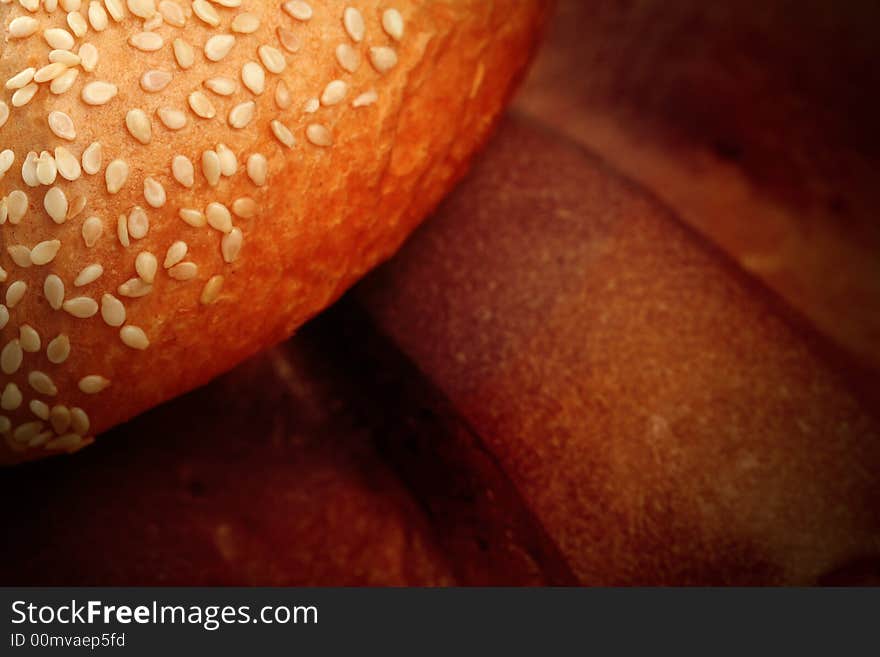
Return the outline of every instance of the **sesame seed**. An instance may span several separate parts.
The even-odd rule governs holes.
[[[60,95],[65,93],[70,90],[78,77],[79,73],[79,69],[71,68],[66,71],[61,75],[50,82],[50,92],[55,95]]]
[[[0,408],[9,411],[15,410],[19,408],[23,400],[23,398],[20,390],[16,384],[9,382],[4,388],[1,396],[0,394]]]
[[[128,232],[131,238],[139,240],[143,238],[147,235],[149,228],[149,219],[145,210],[139,206],[135,206],[130,212],[128,217],[127,224]]]
[[[29,406],[32,413],[41,420],[48,421],[50,412],[49,407],[46,403],[40,400],[35,399],[30,401]]]
[[[100,219],[97,217],[92,216],[85,220],[82,227],[82,235],[85,245],[89,248],[93,247],[97,242],[103,231],[103,225]]]
[[[231,78],[224,76],[218,76],[204,80],[204,86],[215,94],[222,96],[232,96],[237,90],[237,83]]]
[[[209,60],[215,62],[221,61],[228,55],[235,43],[235,37],[232,35],[227,35],[216,35],[208,39],[204,47],[205,56]]]
[[[92,72],[96,69],[99,59],[99,53],[96,47],[89,43],[85,43],[80,46],[78,53],[81,60],[80,66],[87,72]]]
[[[206,209],[205,214],[208,225],[217,230],[224,233],[229,233],[233,227],[231,214],[226,206],[217,202],[211,202]]]
[[[74,281],[74,287],[83,287],[92,283],[99,279],[103,274],[103,267],[99,264],[90,264],[81,270]]]
[[[105,6],[108,12],[115,22],[119,22],[124,18],[126,13],[124,7],[122,0],[104,0]]]
[[[390,47],[381,46],[379,47],[373,47],[369,49],[370,60],[373,66],[379,74],[384,74],[388,72],[396,66],[398,60],[396,52]]]
[[[107,189],[110,194],[115,194],[119,192],[126,182],[129,174],[129,168],[126,162],[120,159],[116,159],[109,163],[105,172],[105,178]]]
[[[208,280],[204,286],[200,298],[200,302],[205,305],[213,304],[218,298],[223,286],[224,277],[219,275],[215,275]]]
[[[71,417],[71,428],[77,433],[83,435],[88,432],[90,425],[89,416],[80,408],[74,407],[70,409]]]
[[[150,19],[155,15],[156,11],[154,0],[127,0],[127,7],[131,13],[143,19]]]
[[[72,298],[67,300],[62,304],[62,308],[67,312],[73,316],[82,319],[89,318],[95,315],[98,311],[98,304],[92,298],[82,296]]]
[[[260,24],[260,20],[257,15],[250,13],[241,13],[236,16],[231,23],[230,28],[233,32],[244,34],[250,34],[256,32]]]
[[[13,90],[21,89],[30,84],[33,80],[36,69],[32,67],[29,67],[10,77],[5,84],[6,89]]]
[[[195,114],[201,118],[210,119],[216,117],[216,110],[206,95],[200,91],[195,91],[188,96],[188,102],[190,107]]]
[[[7,324],[9,319],[9,313],[7,307],[4,305],[0,304],[0,329],[4,329]]]
[[[81,195],[77,195],[70,204],[67,215],[68,220],[72,219],[78,216],[86,206],[87,202],[86,196]]]
[[[187,121],[186,114],[182,111],[171,108],[160,108],[157,113],[161,121],[166,128],[176,131],[185,127]]]
[[[125,215],[119,215],[117,219],[117,238],[121,245],[127,249],[130,245],[130,241],[128,231],[127,219]]]
[[[206,226],[206,218],[202,212],[194,209],[183,208],[179,210],[179,217],[187,224],[195,228],[200,228]]]
[[[93,142],[84,150],[82,157],[82,167],[85,172],[90,175],[94,175],[100,170],[102,163],[102,148],[100,142]]]
[[[275,94],[275,101],[277,106],[281,109],[288,109],[291,105],[293,101],[292,96],[285,81],[282,79],[277,83]]]
[[[70,116],[63,112],[59,111],[51,111],[48,116],[48,124],[53,133],[60,138],[71,141],[75,140],[76,136],[76,130],[73,122]]]
[[[164,187],[158,181],[148,176],[144,181],[144,196],[147,203],[154,208],[159,208],[165,205],[166,199],[166,193]]]
[[[177,63],[180,68],[185,70],[190,68],[193,66],[195,59],[194,49],[191,45],[182,39],[176,37],[172,44],[173,52]]]
[[[248,176],[255,185],[260,186],[266,185],[268,172],[268,162],[262,154],[256,153],[249,156],[246,163],[246,168]]]
[[[159,11],[166,22],[174,27],[183,27],[186,22],[186,15],[183,9],[178,3],[171,0],[162,0],[158,7]]]
[[[6,304],[7,308],[14,308],[19,303],[26,293],[27,285],[24,281],[18,280],[8,286],[6,293]]]
[[[237,173],[238,167],[237,157],[233,151],[223,143],[219,143],[215,150],[219,159],[220,171],[223,176],[230,177]]]
[[[305,104],[303,110],[304,112],[309,114],[317,112],[320,107],[320,100],[317,98],[310,98]]]
[[[125,119],[126,126],[129,132],[136,140],[145,145],[150,143],[152,139],[152,125],[150,120],[146,113],[140,109],[132,109],[127,112]]]
[[[187,254],[188,248],[187,244],[182,241],[176,241],[167,250],[163,265],[164,269],[169,269],[183,260]]]
[[[32,265],[30,250],[26,246],[20,245],[12,245],[6,248],[8,253],[17,267],[27,268]]]
[[[82,59],[76,54],[69,50],[52,50],[49,54],[49,61],[53,63],[61,63],[68,67],[78,66]]]
[[[352,103],[352,107],[356,108],[368,106],[373,104],[379,99],[375,90],[370,90],[359,95]]]
[[[29,205],[29,201],[27,195],[23,192],[19,190],[14,190],[7,196],[8,219],[11,224],[18,224],[27,212]]]
[[[219,157],[215,151],[207,150],[202,153],[202,169],[208,183],[212,187],[216,186],[219,182],[221,174],[221,167]]]
[[[23,443],[27,442],[41,432],[43,425],[43,423],[39,421],[33,421],[24,423],[18,426],[13,433],[13,439]]]
[[[195,0],[192,4],[192,8],[197,17],[205,23],[213,27],[218,27],[220,23],[220,17],[218,13],[207,0]]]
[[[50,410],[48,419],[56,434],[64,434],[70,426],[71,420],[71,415],[70,411],[66,406],[60,405],[55,405]]]
[[[85,103],[93,106],[104,105],[115,97],[118,92],[118,88],[114,85],[110,83],[101,81],[95,81],[85,85],[82,90],[82,98]]]
[[[156,93],[165,89],[172,80],[172,73],[160,70],[148,70],[140,77],[140,86],[145,92],[152,93]]]
[[[125,323],[126,317],[126,311],[122,302],[112,295],[106,293],[102,295],[101,304],[101,314],[102,318],[107,325],[114,327],[120,327]]]
[[[289,128],[279,120],[273,120],[270,124],[272,132],[281,144],[289,148],[293,147],[295,143],[295,139]]]
[[[19,39],[28,37],[34,34],[39,27],[39,22],[34,18],[27,16],[21,16],[12,20],[8,26],[8,34],[10,38]]]
[[[156,257],[150,251],[143,251],[136,256],[135,265],[135,269],[139,277],[146,283],[151,284],[154,282],[156,273],[158,268],[158,262]]]
[[[392,38],[398,42],[402,39],[404,32],[404,21],[399,11],[395,9],[387,9],[383,12],[382,19],[382,26],[386,33]]]
[[[231,263],[236,260],[240,252],[243,242],[243,236],[242,232],[239,228],[235,227],[226,235],[221,239],[221,251],[223,259],[227,263]]]
[[[37,178],[40,184],[46,185],[50,185],[55,182],[57,175],[57,167],[54,159],[48,151],[42,151],[37,162],[36,173]]]
[[[279,41],[284,49],[292,53],[298,52],[302,46],[302,40],[292,31],[283,27],[279,27],[277,30],[277,34]]]
[[[17,90],[13,95],[11,100],[13,107],[19,108],[28,104],[36,94],[40,87],[35,83],[31,83]]]
[[[129,44],[133,47],[143,52],[154,52],[160,50],[164,44],[163,38],[157,32],[142,32],[132,35],[129,39]]]
[[[328,147],[332,145],[332,136],[329,130],[325,126],[318,124],[310,124],[306,130],[306,135],[309,141],[313,144],[320,147]]]
[[[343,80],[332,80],[325,88],[321,97],[321,103],[327,106],[335,105],[344,100],[348,90],[348,86]]]
[[[69,12],[67,15],[67,23],[70,29],[76,37],[80,38],[85,35],[88,29],[88,24],[80,12]]]
[[[262,94],[265,90],[265,71],[258,63],[251,61],[243,64],[241,77],[244,86],[249,90],[256,95]]]
[[[59,365],[65,361],[70,354],[70,338],[63,334],[61,334],[52,339],[46,347],[46,356],[53,365]]]
[[[32,187],[36,187],[40,185],[40,182],[37,176],[37,168],[38,158],[35,152],[32,151],[28,153],[22,167],[22,177],[26,184]]]
[[[86,394],[96,394],[104,390],[110,385],[110,381],[99,375],[89,375],[79,380],[78,386],[81,391]]]
[[[149,341],[144,331],[139,327],[131,325],[126,325],[120,331],[120,339],[125,345],[133,349],[139,350],[143,350],[147,349],[149,345]]]
[[[10,149],[4,149],[0,154],[0,179],[11,168],[14,163],[15,157],[14,152]]]
[[[282,52],[271,46],[267,45],[263,45],[258,48],[258,54],[263,65],[269,72],[276,74],[283,72],[286,67],[286,61]]]
[[[51,63],[38,69],[34,75],[34,82],[41,83],[51,81],[63,74],[68,69],[67,65],[59,62]]]
[[[18,371],[23,359],[23,352],[18,339],[13,339],[6,344],[0,352],[0,369],[4,374],[11,375]]]
[[[68,201],[63,191],[57,187],[53,187],[49,189],[44,198],[44,208],[49,215],[56,224],[61,224],[66,221],[68,206]]]
[[[342,43],[337,46],[335,52],[337,61],[343,69],[350,73],[356,72],[360,65],[361,58],[359,52],[347,43]]]
[[[50,450],[65,450],[72,451],[89,443],[85,443],[81,435],[73,433],[69,433],[48,441],[45,445],[45,449]],[[33,445],[33,443],[29,443],[29,447]]]
[[[252,218],[256,215],[257,207],[256,203],[253,198],[243,197],[235,200],[232,206],[232,210],[235,215],[241,218],[248,219]]]
[[[198,268],[196,264],[191,262],[182,262],[169,269],[168,273],[170,277],[178,281],[186,281],[194,279],[198,274]]]
[[[109,23],[109,18],[103,6],[96,0],[92,0],[89,5],[87,14],[88,16],[89,22],[93,29],[100,32],[106,29]]]
[[[41,347],[41,340],[39,334],[34,328],[27,324],[25,324],[20,327],[19,332],[20,336],[19,339],[22,349],[28,353],[35,353],[39,351]]]
[[[75,44],[74,36],[62,28],[51,28],[44,31],[43,34],[44,38],[50,47],[54,49],[60,49],[69,50],[73,48]]]
[[[56,274],[50,274],[45,278],[43,289],[45,297],[53,310],[59,310],[62,306],[64,300],[65,290],[63,282]]]
[[[9,118],[10,112],[8,104],[3,101],[0,101],[0,129],[4,126]]]
[[[54,259],[61,247],[61,241],[56,239],[39,242],[30,252],[30,259],[33,264],[37,266],[42,266],[48,264]]]
[[[54,158],[58,172],[68,181],[73,181],[78,179],[81,175],[82,171],[79,160],[66,148],[60,146],[55,148]]]
[[[256,104],[252,101],[247,101],[234,106],[230,111],[228,117],[229,125],[233,128],[238,129],[242,129],[248,126],[254,118],[256,108]]]
[[[349,7],[344,10],[343,17],[343,23],[346,31],[352,40],[358,43],[362,41],[365,35],[365,25],[363,17],[359,10],[353,7]]]
[[[133,278],[120,285],[117,291],[120,296],[132,298],[137,298],[145,296],[151,292],[152,286],[146,283],[139,278]]]
[[[194,167],[191,161],[186,157],[182,155],[175,155],[172,161],[172,174],[175,180],[186,188],[191,188],[194,184]]]
[[[311,19],[313,15],[313,11],[310,5],[302,0],[290,0],[282,5],[285,12],[295,19],[301,21],[307,21]]]
[[[48,396],[53,396],[57,395],[57,388],[50,376],[43,372],[35,370],[28,373],[28,382],[33,389],[40,394]]]

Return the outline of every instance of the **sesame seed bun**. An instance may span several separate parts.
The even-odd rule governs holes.
[[[231,0],[213,5],[205,0],[0,0],[0,172],[0,268],[0,464],[80,449],[107,428],[198,385],[294,331],[396,248],[460,177],[496,119],[527,62],[546,11],[546,2],[485,3],[481,0],[376,2]]]

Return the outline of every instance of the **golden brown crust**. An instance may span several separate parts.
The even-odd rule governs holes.
[[[83,439],[205,381],[250,354],[286,336],[394,250],[455,181],[486,134],[528,58],[545,9],[543,2],[395,2],[404,30],[399,39],[389,3],[371,0],[357,3],[365,24],[364,40],[355,42],[343,22],[346,1],[312,2],[310,19],[303,3],[276,4],[252,0],[230,10],[213,4],[222,21],[216,30],[191,14],[182,30],[166,23],[154,29],[163,38],[159,50],[142,52],[129,42],[145,23],[130,12],[175,14],[170,4],[128,0],[128,17],[100,32],[90,25],[73,50],[88,41],[101,55],[94,71],[81,70],[69,91],[53,95],[44,81],[30,103],[13,108],[13,89],[2,92],[11,113],[0,131],[2,148],[13,150],[15,161],[0,182],[0,199],[20,190],[28,195],[29,211],[16,223],[7,215],[0,264],[8,275],[0,291],[4,296],[16,280],[28,285],[2,331],[0,348],[18,338],[22,323],[38,332],[41,346],[18,364],[12,353],[0,389],[13,382],[23,395],[21,405],[1,411],[10,420],[0,464],[81,445],[74,437],[59,444],[48,422],[14,433],[23,423],[38,422],[46,407],[29,408],[30,400],[85,409],[90,421]],[[70,29],[65,11],[78,3],[70,0],[49,15],[42,7],[32,14],[17,2],[0,6],[0,23],[5,45],[0,61],[0,77],[4,82],[30,65],[39,70],[49,62],[48,26]],[[94,141],[102,144],[102,167],[97,174],[30,187],[22,167],[28,155],[64,146],[78,159]],[[87,319],[51,307],[43,290],[46,277],[54,273],[63,280],[66,300],[84,295],[100,306],[106,293],[124,302],[128,345],[98,312]],[[231,208],[239,198],[252,198],[258,210],[253,219],[230,215],[243,240],[240,254],[231,264],[228,229],[189,226],[178,215],[182,207],[203,211],[212,202]],[[260,18],[257,32],[236,35],[231,51],[217,63],[207,60],[210,37],[230,33],[233,18],[247,11]],[[126,298],[119,286],[138,275],[135,258],[144,251],[158,259],[158,272],[148,295]],[[237,156],[236,173],[211,186],[201,163],[204,151],[216,151],[222,143]],[[61,248],[48,265],[16,266],[8,247],[32,248],[45,240],[60,240]],[[125,247],[117,234],[117,219],[138,205],[147,211],[149,232]],[[82,211],[59,224],[51,219],[42,199],[53,185],[72,203],[81,196],[87,200]],[[162,265],[169,247],[180,240],[187,244],[182,261],[198,267],[193,280],[176,281]],[[309,113],[304,108],[336,79],[348,87],[344,100]],[[85,86],[99,80],[117,85],[118,92],[107,104],[92,106],[84,103]],[[126,162],[130,173],[118,194],[108,193],[106,170],[114,159]],[[71,118],[77,135],[71,142],[53,134],[48,117],[55,110]],[[172,173],[172,160],[181,154],[194,163],[194,185],[188,190]],[[245,84],[244,63],[258,63],[265,74],[265,91],[257,96]],[[65,363],[53,364],[45,352],[50,341],[62,333],[72,346]],[[196,46],[194,66],[183,71],[172,51],[175,37]],[[173,74],[162,92],[146,93],[140,76],[150,69]],[[198,118],[187,102],[192,92],[202,92],[217,112],[213,119]],[[354,74],[343,69],[335,52],[338,43],[358,50],[361,62]],[[156,112],[165,106],[182,111],[188,124],[180,131],[169,130]],[[255,102],[255,118],[241,130],[230,127],[240,117],[229,114],[237,104]],[[88,217],[98,217],[104,231],[92,248],[85,245],[82,226]],[[58,393],[40,395],[28,381],[33,371],[48,373]],[[234,94],[226,98],[205,88],[205,81],[219,76],[233,80]],[[150,207],[144,185],[147,177],[160,184],[167,200],[159,207]],[[79,272],[93,263],[104,268],[100,278],[80,288],[73,284]],[[211,304],[200,303],[206,283],[216,275],[224,278],[218,298]],[[255,155],[268,161],[267,184],[261,186],[246,162]],[[285,59],[285,71],[274,75],[272,55],[260,57],[261,45],[274,46]],[[37,19],[35,33],[12,39],[23,23],[10,27],[17,17]],[[91,374],[110,382],[99,394],[83,393]],[[135,113],[125,123],[129,110],[142,110],[152,127],[149,143]],[[351,107],[356,97],[375,90],[376,101],[366,106]],[[287,149],[285,129],[269,126],[276,118],[289,130],[296,143]],[[276,99],[278,84],[287,84],[291,104]],[[140,328],[150,345],[143,351],[131,347],[141,341]],[[296,38],[297,53],[284,49],[279,27],[288,46]],[[75,11],[90,20],[88,2]],[[382,73],[384,58],[396,65]],[[138,229],[131,217],[122,224]],[[333,145],[320,146],[328,134]]]

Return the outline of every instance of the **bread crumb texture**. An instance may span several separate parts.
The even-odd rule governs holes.
[[[98,433],[147,408],[202,383],[260,349],[287,336],[381,260],[387,258],[462,173],[472,152],[482,143],[526,63],[547,7],[539,0],[514,3],[302,0],[0,0],[0,393],[0,464],[80,449]]]

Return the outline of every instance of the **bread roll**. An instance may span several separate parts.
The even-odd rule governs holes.
[[[479,440],[483,451],[505,473],[578,582],[593,585],[813,584],[866,576],[880,565],[880,486],[880,423],[813,330],[794,320],[779,299],[741,272],[719,251],[684,226],[655,199],[570,143],[522,120],[506,124],[467,179],[388,265],[377,270],[353,295],[379,329],[400,349]],[[436,431],[431,441],[408,437],[406,424],[382,451],[407,462],[401,469],[413,490],[424,491],[440,455],[456,442]],[[484,477],[478,461],[458,458],[458,478]],[[494,506],[504,518],[516,517],[503,496],[492,486]],[[339,347],[334,352],[345,363],[354,359]],[[535,559],[547,570],[554,562]]]
[[[0,257],[0,350],[0,428],[4,437],[0,464],[81,448],[107,427],[202,383],[260,349],[283,338],[341,294],[353,281],[391,254],[462,173],[475,149],[482,143],[529,58],[547,6],[540,0],[488,4],[480,0],[361,2],[221,2],[170,0],[1,0],[0,19],[2,34],[0,125],[0,219],[3,248]]]

